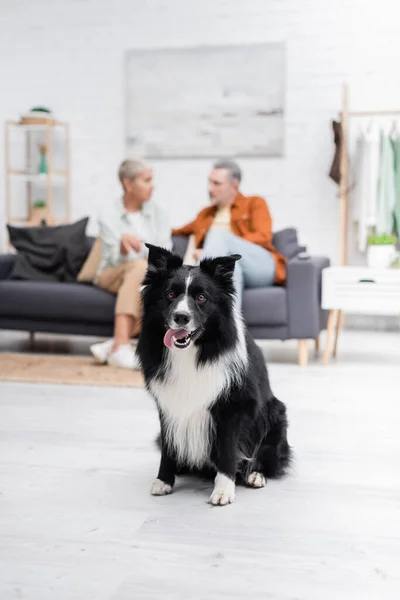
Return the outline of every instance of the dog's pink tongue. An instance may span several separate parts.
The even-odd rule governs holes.
[[[173,338],[178,339],[184,338],[188,333],[188,331],[184,329],[168,329],[164,337],[164,343],[168,348],[172,348],[173,342]]]

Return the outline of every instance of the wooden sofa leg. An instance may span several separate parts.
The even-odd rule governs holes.
[[[30,344],[33,348],[34,345],[35,339],[35,333],[34,331],[30,331],[29,334]]]
[[[299,366],[306,366],[308,363],[308,357],[309,353],[308,340],[306,339],[302,339],[298,341],[298,362]]]
[[[329,314],[325,346],[322,362],[325,366],[328,364],[331,353],[331,345],[334,329],[336,318],[336,310],[331,310]]]

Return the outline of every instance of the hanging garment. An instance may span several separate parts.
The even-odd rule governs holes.
[[[342,128],[341,122],[332,121],[331,125],[333,130],[334,136],[335,151],[334,156],[329,173],[329,177],[336,183],[339,184],[341,176],[340,169],[340,162],[341,150],[343,141]]]
[[[394,176],[395,198],[395,202],[393,211],[394,215],[394,230],[397,236],[398,240],[400,240],[400,137],[397,132],[392,138],[392,143],[394,158]]]
[[[357,141],[355,153],[352,163],[351,178],[351,186],[350,198],[352,209],[352,220],[358,224],[358,234],[357,245],[360,252],[365,252],[367,248],[367,239],[370,228],[376,226],[377,218],[377,199],[379,170],[380,144],[379,131],[372,126],[367,129],[361,131]]]
[[[382,129],[381,133],[379,178],[378,191],[376,230],[378,235],[386,234],[390,235],[393,230],[393,213],[396,199],[395,192],[395,179],[394,156],[392,141],[389,134],[386,134]]]

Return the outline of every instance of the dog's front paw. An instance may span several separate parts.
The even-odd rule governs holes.
[[[215,484],[214,489],[210,497],[209,502],[213,505],[217,506],[221,506],[229,504],[235,502],[235,482],[228,477],[222,474],[218,473],[215,479]]]
[[[172,489],[171,485],[164,482],[159,479],[155,479],[152,484],[150,492],[151,492],[151,495],[160,496],[166,495],[171,493]]]
[[[210,497],[209,501],[211,505],[218,506],[223,506],[235,502],[235,494],[234,490],[232,491],[222,490],[218,489],[214,489]]]
[[[256,488],[260,488],[265,487],[266,483],[266,480],[263,474],[258,472],[252,472],[247,479],[247,484],[249,487]]]

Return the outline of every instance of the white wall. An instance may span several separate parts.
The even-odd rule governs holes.
[[[398,30],[400,8],[394,0],[188,0],[68,0],[0,0],[0,120],[17,117],[33,104],[46,104],[54,110],[57,117],[70,122],[72,135],[72,215],[75,219],[87,214],[93,217],[90,229],[95,234],[98,207],[114,198],[120,192],[116,180],[116,167],[124,155],[124,54],[127,49],[209,44],[246,43],[284,40],[287,44],[286,157],[282,159],[240,161],[246,174],[242,190],[263,195],[271,206],[275,228],[291,225],[298,227],[302,241],[314,252],[328,253],[336,260],[338,222],[337,189],[327,176],[333,151],[330,122],[340,108],[341,88],[344,81],[350,82],[355,108],[400,107],[400,38]],[[206,179],[210,162],[189,160],[156,162],[156,199],[170,208],[172,222],[177,225],[189,219],[206,201]],[[6,234],[2,226],[0,242],[4,244]]]

